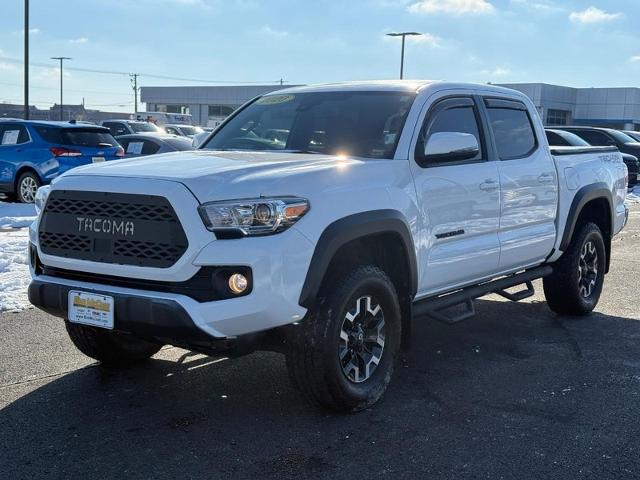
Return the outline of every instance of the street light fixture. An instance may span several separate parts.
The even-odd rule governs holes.
[[[51,57],[51,59],[55,60],[59,60],[60,66],[60,121],[64,121],[63,114],[63,61],[66,60],[70,60],[73,58],[69,57]]]
[[[400,79],[403,79],[404,57],[405,45],[405,40],[406,36],[421,36],[422,34],[418,32],[394,32],[386,34],[387,36],[396,37],[402,37],[401,59],[400,68]]]

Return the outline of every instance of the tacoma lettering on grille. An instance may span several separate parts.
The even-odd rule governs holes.
[[[188,243],[185,233],[172,207],[166,198],[158,196],[113,193],[54,190],[50,195],[41,219],[39,231],[40,248],[44,254],[107,263],[165,268],[173,265],[186,251]]]

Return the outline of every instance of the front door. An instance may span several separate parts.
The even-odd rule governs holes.
[[[421,213],[425,221],[424,249],[425,255],[420,259],[422,275],[418,295],[433,293],[465,283],[471,283],[494,273],[498,267],[499,249],[498,231],[500,207],[500,187],[497,161],[488,160],[487,133],[483,127],[477,103],[473,96],[448,96],[430,102],[417,138],[412,166]],[[466,133],[475,136],[480,150],[473,158],[444,160],[437,162],[426,161],[424,146],[432,135],[440,132]]]

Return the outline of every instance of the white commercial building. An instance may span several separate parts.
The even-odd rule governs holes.
[[[502,84],[502,86],[517,90],[525,94],[533,101],[546,125],[585,125],[607,127],[632,130],[640,130],[640,88],[633,87],[625,88],[577,88],[539,83],[520,83],[516,84]]]
[[[244,103],[260,95],[277,90],[290,87],[290,85],[275,84],[271,85],[211,86],[164,86],[160,87],[152,86],[141,87],[141,101],[146,103],[146,111],[186,114],[192,115],[194,123],[203,126],[215,127],[227,116]]]

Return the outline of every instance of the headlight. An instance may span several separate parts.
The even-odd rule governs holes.
[[[283,197],[281,198],[266,198],[213,202],[201,205],[198,209],[207,229],[217,233],[235,233],[247,236],[267,235],[280,232],[288,228],[305,215],[309,208],[309,203],[306,199],[291,197]]]
[[[50,192],[51,188],[49,185],[39,187],[36,193],[34,201],[36,212],[39,215],[44,208],[46,202]]]

